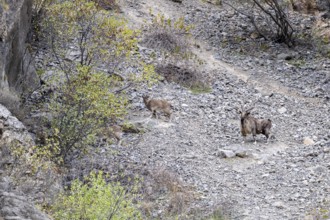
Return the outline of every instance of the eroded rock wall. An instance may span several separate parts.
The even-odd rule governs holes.
[[[41,167],[36,168],[39,171],[34,173],[31,169],[34,165],[33,151],[32,149],[35,144],[32,134],[28,132],[28,131],[24,124],[14,117],[6,107],[0,104],[0,190],[0,219],[16,219],[45,220],[51,219],[46,214],[39,210],[35,204],[49,204],[52,199],[56,196],[61,187],[61,177],[52,169],[44,169]]]
[[[14,87],[19,90],[25,90],[33,87],[37,85],[37,80],[30,54],[26,49],[26,39],[30,28],[32,13],[32,0],[2,0],[0,3],[0,88]]]

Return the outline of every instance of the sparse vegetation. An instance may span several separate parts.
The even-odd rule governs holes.
[[[142,211],[147,218],[152,218],[151,214],[153,210],[162,208],[160,207],[165,207],[165,212],[161,215],[166,219],[189,219],[189,205],[197,198],[197,194],[193,187],[188,186],[183,183],[179,176],[172,172],[163,168],[156,168],[151,173],[151,178],[148,184],[152,184],[152,194],[147,193],[143,193],[144,197],[141,206]],[[163,198],[162,200],[158,200],[157,197]]]
[[[7,4],[5,0],[0,0],[0,8],[1,6],[0,10],[5,10],[5,11],[9,9],[9,7],[8,2]]]
[[[309,217],[310,217],[314,220],[325,220],[329,219],[330,215],[329,201],[324,201],[324,204],[320,207],[318,207],[312,210],[310,213]]]
[[[218,210],[212,211],[214,212],[203,220],[226,220],[230,219],[226,217],[221,209],[216,209]]]
[[[40,198],[44,203],[48,203],[51,198],[56,192],[53,187],[55,182],[59,180],[59,176],[55,170],[61,169],[55,165],[52,160],[52,155],[50,150],[46,148],[40,148],[32,145],[31,137],[26,134],[20,134],[17,132],[8,137],[2,137],[0,146],[1,150],[0,154],[1,158],[0,163],[0,169],[5,172],[1,174],[8,177],[12,180],[11,184],[17,189],[28,194],[34,191],[37,187],[42,194]],[[41,176],[45,178],[43,181],[39,182],[37,178]]]
[[[184,66],[188,67],[187,68],[176,66],[171,64],[165,65],[161,65],[157,66],[156,71],[162,75],[163,75],[166,80],[170,82],[175,82],[180,84],[188,88],[194,93],[198,94],[199,93],[207,93],[211,91],[210,85],[211,81],[211,77],[210,77],[204,72],[198,68],[194,69],[194,63],[190,61],[187,61]],[[188,63],[192,64],[190,65],[186,64]]]
[[[163,15],[157,14],[159,15],[155,16],[151,24],[147,26],[148,31],[142,42],[149,47],[158,50],[162,50],[159,52],[165,52],[164,56],[169,55],[175,56],[174,55],[178,54],[182,55],[189,52],[190,43],[188,37],[193,26],[189,25],[185,25],[184,20],[182,17],[176,20],[174,20],[167,18]]]
[[[192,52],[192,46],[193,44],[190,39],[190,33],[193,28],[193,25],[186,25],[182,17],[176,20],[169,19],[162,15],[156,15],[151,24],[147,26],[148,31],[141,43],[156,51],[153,57],[157,64],[156,71],[163,76],[167,81],[178,83],[190,89],[198,85],[201,91],[207,91],[209,87],[209,83],[208,81],[209,77],[207,74],[203,73],[200,66],[204,63],[195,56]],[[161,59],[161,62],[156,61]]]
[[[112,10],[119,11],[120,9],[119,4],[118,6],[117,0],[94,0],[95,4],[96,2],[98,6],[106,10]]]
[[[301,59],[294,59],[287,61],[289,64],[293,65],[298,68],[300,68],[306,65],[306,61],[305,60],[300,58]]]
[[[190,86],[190,89],[193,94],[197,94],[208,93],[212,92],[212,88],[207,85],[203,84],[197,84],[199,83],[195,84],[194,84]]]
[[[222,0],[203,0],[201,1],[205,2],[215,5],[219,6],[222,5]]]
[[[102,172],[94,173],[93,171],[83,182],[79,180],[74,180],[68,190],[59,195],[59,196],[50,210],[54,219],[63,220],[78,220],[82,219],[95,220],[107,220],[111,219],[116,220],[137,219],[143,219],[141,214],[133,200],[135,197],[135,192],[127,192],[125,188],[118,183],[107,183]]]

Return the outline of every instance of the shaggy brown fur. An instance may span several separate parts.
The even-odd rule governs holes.
[[[239,109],[239,113],[241,117],[241,121],[240,125],[241,129],[241,133],[244,139],[243,143],[244,143],[248,134],[252,134],[253,136],[254,141],[256,144],[256,138],[255,138],[257,134],[261,134],[265,135],[267,139],[267,143],[270,136],[270,130],[272,126],[272,123],[270,119],[257,119],[250,115],[250,113],[253,108],[250,109],[246,111],[240,110]]]
[[[150,117],[154,117],[158,118],[157,111],[161,111],[165,113],[168,117],[170,122],[171,120],[171,116],[172,112],[171,105],[168,101],[164,100],[154,99],[149,99],[151,98],[147,95],[144,95],[143,98],[143,100],[148,110],[149,110],[152,112],[152,116]]]
[[[117,140],[117,144],[120,145],[122,140],[123,132],[121,126],[117,125],[115,125],[108,127],[104,127],[101,131],[99,135],[105,140],[109,139],[114,138]]]

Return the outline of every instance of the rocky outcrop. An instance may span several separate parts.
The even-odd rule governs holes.
[[[0,88],[14,87],[20,90],[25,90],[35,86],[37,82],[36,80],[34,66],[30,55],[26,48],[26,40],[30,27],[32,12],[32,0],[27,0],[21,1],[16,0],[12,1],[1,1],[0,4],[0,55]]]
[[[24,124],[11,114],[11,113],[7,108],[0,104],[0,125],[2,125],[1,130],[2,133],[0,137],[0,218],[9,219],[29,219],[33,220],[50,219],[35,207],[34,203],[43,204],[49,203],[61,187],[61,179],[58,173],[51,169],[43,168],[34,162],[39,158],[33,158],[34,152],[32,149],[35,144],[33,137],[27,130]],[[32,171],[34,167],[36,171]],[[42,162],[40,158],[40,164]]]
[[[10,184],[7,179],[4,178],[0,180],[0,215],[4,219],[19,219],[42,220],[46,220],[50,219],[47,215],[43,213],[39,210],[24,197],[17,192],[11,190]]]

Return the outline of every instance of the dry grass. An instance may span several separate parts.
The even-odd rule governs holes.
[[[155,210],[159,210],[159,212],[162,212],[162,218],[167,219],[173,219],[173,216],[184,216],[188,213],[190,205],[196,198],[197,194],[193,188],[184,184],[178,175],[164,168],[160,167],[150,172],[151,176],[151,180],[147,181],[145,188],[148,189],[143,193],[145,197],[142,203],[141,208],[144,214],[149,218]]]
[[[210,80],[209,74],[204,73],[202,66],[204,62],[195,55],[192,51],[194,44],[190,37],[190,31],[193,27],[187,24],[186,26],[183,18],[175,20],[167,19],[162,15],[154,16],[154,19],[152,23],[146,27],[145,34],[141,43],[145,46],[155,51],[149,57],[154,58],[154,62],[156,67],[156,72],[164,76],[165,79],[170,82],[175,82],[184,86],[190,89],[193,88],[198,88],[199,91],[209,91]]]
[[[145,36],[143,42],[146,46],[155,49],[163,49],[170,52],[175,52],[176,49],[181,48],[181,49],[186,47],[185,46],[180,39],[176,38],[175,34],[171,33],[167,31],[163,30],[164,31],[154,32],[156,33],[151,33]]]
[[[190,50],[191,43],[188,37],[188,33],[183,29],[178,28],[173,26],[174,20],[166,19],[165,17],[158,15],[151,25],[146,27],[147,30],[145,34],[141,43],[146,47],[151,48],[157,51],[166,52],[172,54],[184,53]]]
[[[202,200],[201,193],[196,190],[195,188],[184,183],[177,174],[163,167],[157,167],[149,172],[148,179],[145,179],[143,189],[146,191],[142,192],[143,195],[143,202],[141,202],[141,209],[147,219],[161,219],[170,220],[174,219],[187,220],[226,220],[230,219],[231,213],[235,211],[233,208],[235,204],[221,201],[221,198],[212,206],[200,205],[204,203],[198,202],[198,200]]]
[[[171,64],[165,65],[160,65],[156,67],[156,71],[164,77],[167,81],[171,82],[175,82],[188,88],[192,90],[209,91],[210,89],[209,85],[211,84],[210,80],[211,78],[205,73],[198,69],[200,68],[196,68],[192,67],[195,65],[190,65],[186,63],[184,63],[182,67]]]

